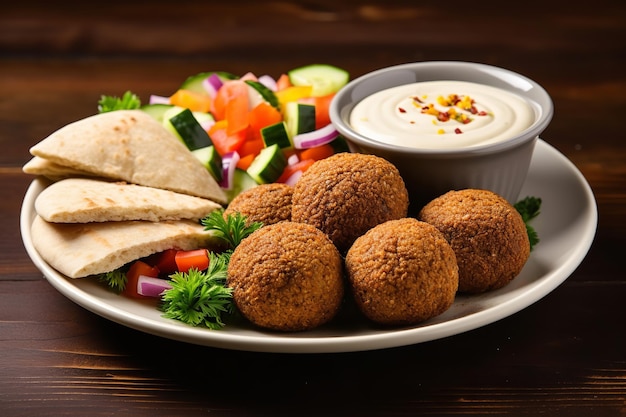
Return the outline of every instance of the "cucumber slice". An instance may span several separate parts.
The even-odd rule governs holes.
[[[244,81],[249,87],[249,96],[250,108],[253,108],[257,105],[262,101],[266,101],[275,108],[279,109],[280,107],[279,101],[274,92],[261,83],[257,81],[249,80]]]
[[[290,80],[293,85],[297,86],[312,85],[312,96],[317,97],[323,96],[334,93],[348,83],[349,79],[349,73],[342,69],[331,65],[323,64],[312,64],[287,71]]]
[[[220,182],[222,179],[222,161],[221,157],[213,145],[205,147],[196,149],[191,151],[196,158],[200,160],[217,182]]]
[[[163,122],[164,126],[174,133],[191,151],[213,145],[213,144],[208,134],[200,124],[197,117],[207,120],[213,120],[213,117],[207,113],[192,112],[188,109],[172,105],[172,109],[167,110],[163,115]]]
[[[209,95],[202,84],[204,80],[213,74],[217,74],[223,81],[228,80],[236,79],[240,77],[235,75],[228,72],[220,71],[211,71],[207,72],[202,72],[195,75],[189,76],[182,84],[179,88],[188,90],[203,94]]]
[[[287,102],[285,108],[284,117],[289,137],[292,138],[298,134],[309,132],[315,130],[316,124],[316,119],[315,106],[313,105],[294,102]]]
[[[255,187],[259,185],[247,172],[241,169],[236,169],[234,173],[233,182],[233,186],[228,190],[224,190],[227,198],[227,202],[230,203],[237,195],[246,190]]]
[[[140,107],[140,111],[141,110],[147,113],[158,121],[162,123],[163,121],[163,116],[166,112],[174,107],[173,105],[165,104],[148,104]]]
[[[275,182],[280,176],[287,165],[287,160],[280,147],[276,144],[272,145],[272,146],[264,148],[248,167],[247,172],[258,184],[271,183]]]
[[[186,108],[172,105],[170,109],[166,110],[163,114],[163,125],[169,128],[172,128],[170,121],[170,119],[182,112],[182,111],[187,109]],[[214,122],[215,120],[212,114],[207,112],[191,111],[192,114],[196,121],[201,124],[207,122]]]
[[[278,123],[262,128],[260,132],[266,148],[267,147],[277,144],[281,148],[292,148],[293,145],[288,135],[285,123],[283,122],[278,122]]]

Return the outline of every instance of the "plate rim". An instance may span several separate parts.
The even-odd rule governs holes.
[[[555,148],[539,138],[534,152],[546,152],[551,159],[557,159],[577,181],[589,211],[584,234],[572,254],[557,268],[544,275],[539,282],[504,303],[460,317],[430,325],[391,330],[383,333],[358,335],[323,337],[291,337],[287,334],[261,333],[257,336],[228,333],[225,329],[215,331],[193,327],[164,318],[157,322],[114,306],[73,284],[74,280],[59,273],[44,261],[34,248],[30,231],[30,225],[34,216],[34,199],[46,181],[36,177],[30,184],[25,194],[20,213],[20,229],[24,246],[30,258],[51,285],[64,296],[87,310],[104,318],[130,328],[157,336],[203,346],[246,351],[284,353],[318,353],[351,352],[392,348],[431,341],[470,331],[495,322],[516,313],[533,304],[551,292],[565,281],[583,261],[595,238],[598,220],[597,204],[592,189],[585,178],[575,165]],[[259,332],[263,330],[252,329]]]

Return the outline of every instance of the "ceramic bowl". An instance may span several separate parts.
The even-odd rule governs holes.
[[[335,127],[346,140],[351,151],[378,155],[392,162],[399,170],[404,179],[409,192],[412,210],[417,210],[431,199],[451,190],[466,188],[481,188],[496,192],[512,203],[516,202],[526,177],[537,138],[550,123],[553,113],[553,103],[547,91],[534,81],[522,75],[506,69],[478,63],[451,61],[433,61],[402,64],[377,70],[354,79],[337,93],[330,105],[330,118]],[[466,81],[496,87],[517,94],[529,103],[534,113],[534,120],[528,128],[496,143],[449,149],[423,149],[383,143],[355,131],[350,123],[350,114],[355,105],[365,98],[379,91],[410,83],[439,80]]]

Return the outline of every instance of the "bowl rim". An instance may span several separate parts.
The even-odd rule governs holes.
[[[420,155],[454,157],[476,155],[484,155],[501,152],[518,147],[530,141],[536,140],[549,124],[553,116],[554,106],[551,96],[539,83],[524,75],[508,69],[492,65],[476,62],[447,60],[449,61],[422,61],[399,64],[381,68],[364,74],[350,81],[336,93],[330,104],[329,113],[331,122],[340,134],[348,141],[369,149],[375,149],[386,152],[401,152],[411,155]],[[507,140],[493,143],[468,147],[451,149],[417,148],[388,144],[371,139],[353,130],[347,120],[351,110],[365,95],[356,100],[351,96],[355,89],[364,83],[383,76],[393,72],[412,70],[417,76],[421,70],[433,71],[438,68],[456,70],[459,76],[454,78],[448,77],[441,80],[468,81],[463,74],[485,75],[499,81],[497,87],[516,93],[528,101],[539,114],[538,118],[531,126]],[[542,99],[543,105],[531,99],[523,92],[534,91],[536,95]],[[407,84],[407,82],[399,82],[386,88]],[[519,85],[529,86],[525,91]],[[422,81],[436,81],[430,78]],[[518,83],[517,89],[512,80]],[[503,88],[502,84],[511,88]]]

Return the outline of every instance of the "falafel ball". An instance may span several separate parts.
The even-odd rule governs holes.
[[[239,244],[231,256],[228,268],[227,285],[233,289],[233,301],[243,316],[253,323],[264,328],[282,331],[302,331],[312,329],[328,322],[338,313],[344,296],[343,266],[341,257],[336,248],[325,234],[311,225],[284,221],[258,229]]]
[[[341,253],[345,253],[356,238],[371,228],[386,221],[406,217],[408,209],[408,194],[405,184],[396,167],[388,161],[378,156],[355,153],[339,153],[314,163],[307,169],[295,185],[292,201],[292,220],[313,225],[328,235]]]
[[[348,278],[356,304],[363,314],[374,322],[385,325],[409,325],[419,323],[443,313],[453,304],[458,286],[458,269],[454,252],[442,234],[433,226],[412,218],[405,218],[385,222],[373,228],[357,239],[347,253],[345,261]]]
[[[281,183],[269,183],[267,184],[262,184],[246,190],[237,195],[230,203],[224,211],[224,216],[237,212],[247,217],[246,223],[259,222],[268,225],[283,221],[291,220],[291,214],[293,187],[289,185]]]
[[[418,218],[435,226],[443,233],[455,252],[459,266],[459,291],[467,293],[480,293],[500,288],[506,285],[520,273],[530,254],[530,244],[525,224],[519,212],[505,199],[492,191],[476,189],[464,189],[448,192],[426,204],[419,213]]]

